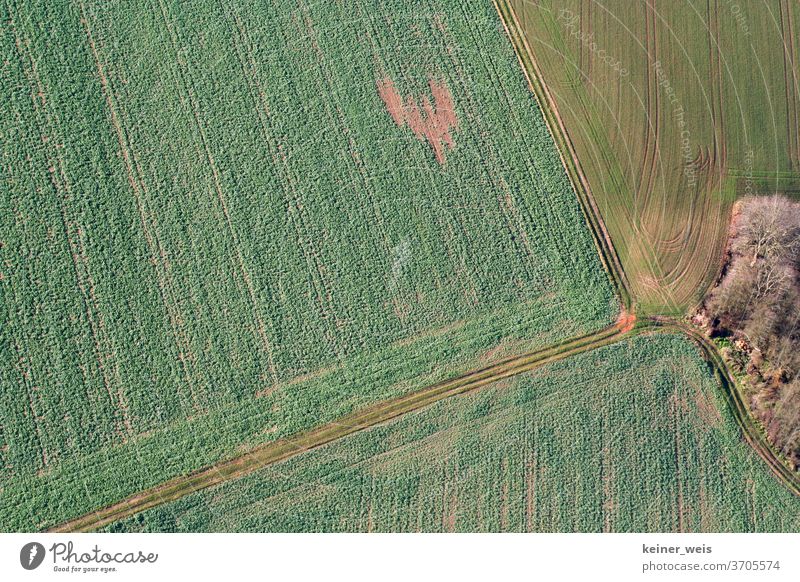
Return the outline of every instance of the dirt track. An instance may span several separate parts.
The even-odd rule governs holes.
[[[765,462],[778,480],[794,494],[800,496],[800,475],[792,471],[782,459],[769,442],[762,429],[756,425],[745,402],[744,402],[733,378],[717,348],[708,338],[687,323],[671,320],[657,322],[666,330],[684,333],[697,344],[721,385],[732,414],[746,441]]]
[[[309,431],[257,447],[241,455],[145,490],[119,502],[84,515],[52,528],[52,532],[89,531],[198,491],[244,475],[351,434],[421,409],[449,397],[466,393],[497,381],[532,370],[545,364],[623,340],[645,331],[661,331],[686,334],[697,344],[719,380],[733,415],[745,439],[764,460],[778,479],[794,494],[800,495],[800,477],[788,468],[767,441],[762,431],[754,423],[729,371],[713,343],[688,324],[668,318],[658,318],[637,324],[632,313],[625,309],[617,324],[596,333],[522,355],[501,360],[495,363],[404,396],[380,403]],[[547,122],[559,147],[565,167],[572,180],[604,263],[626,307],[630,306],[632,299],[624,272],[600,217],[570,143],[563,131],[560,120],[548,108],[552,101],[538,74],[529,70],[536,65],[526,55],[528,51],[514,15],[506,0],[496,0],[495,4],[533,90],[540,102]]]
[[[574,355],[624,340],[644,332],[684,333],[696,343],[718,378],[731,411],[746,441],[766,463],[775,476],[793,493],[800,496],[800,479],[782,461],[751,418],[730,374],[715,346],[703,335],[686,323],[665,318],[636,323],[633,315],[624,314],[615,325],[590,335],[568,341],[558,345],[510,358],[407,395],[386,401],[306,432],[257,447],[239,456],[174,479],[138,493],[117,503],[89,513],[52,528],[50,532],[75,532],[96,530],[116,521],[209,487],[242,477],[268,465],[279,462],[346,436],[429,406],[443,399],[469,392],[498,381]]]
[[[375,405],[309,431],[257,447],[237,457],[177,478],[138,493],[117,503],[94,511],[55,527],[48,531],[59,532],[90,531],[156,506],[175,500],[192,493],[245,475],[273,463],[279,462],[343,437],[431,405],[443,399],[468,392],[502,379],[532,370],[542,365],[628,338],[637,333],[628,316],[617,324],[593,334],[519,356],[503,359],[494,364],[428,387],[419,391]]]

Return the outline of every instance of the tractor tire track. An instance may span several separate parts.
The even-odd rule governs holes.
[[[13,18],[9,24],[14,37],[17,54],[30,89],[36,123],[42,136],[47,136],[44,156],[48,166],[48,178],[57,199],[61,226],[69,251],[76,284],[80,292],[82,310],[92,342],[95,363],[109,402],[116,412],[113,419],[115,434],[124,442],[132,432],[131,421],[128,414],[129,408],[121,382],[118,363],[115,358],[111,340],[106,330],[105,321],[96,293],[96,289],[85,241],[86,237],[82,226],[78,219],[70,214],[69,205],[74,196],[63,154],[58,153],[59,146],[56,142],[60,125],[57,112],[47,103],[45,82],[39,72],[30,40],[22,36]],[[10,15],[19,13],[18,7],[5,4]],[[100,402],[102,397],[96,394],[92,396]],[[91,387],[87,378],[87,390]]]
[[[198,414],[203,409],[198,403],[195,390],[196,382],[189,370],[188,361],[196,368],[196,361],[173,288],[172,278],[167,265],[166,252],[154,222],[154,217],[147,207],[145,196],[149,191],[135,157],[135,153],[131,145],[131,140],[122,120],[122,113],[115,98],[114,91],[92,30],[89,16],[81,2],[81,21],[95,65],[101,90],[120,151],[128,182],[133,194],[141,227],[149,252],[149,261],[153,268],[159,290],[160,298],[168,317],[178,359],[180,363],[193,410]]]
[[[242,477],[264,467],[287,459],[352,434],[422,409],[444,399],[473,391],[493,383],[584,352],[621,341],[637,334],[639,330],[627,325],[615,325],[595,333],[522,355],[503,359],[493,364],[397,398],[380,403],[305,432],[258,446],[243,454],[147,489],[109,506],[91,512],[54,527],[50,531],[57,532],[91,531],[146,510],[181,498],[192,493]]]
[[[508,0],[492,0],[506,33],[510,39],[524,75],[541,109],[544,119],[557,147],[559,155],[579,200],[583,214],[594,240],[603,265],[624,307],[630,310],[633,299],[629,283],[591,191],[589,184],[582,170],[573,145],[569,138],[553,97],[547,87],[520,25],[516,15]]]
[[[781,0],[779,5],[783,60],[785,93],[788,119],[787,128],[787,144],[791,167],[795,170],[800,162],[800,121],[797,110],[798,92],[798,73],[795,58],[795,46],[792,7],[788,2]]]
[[[206,160],[206,164],[209,170],[217,201],[222,213],[228,234],[233,244],[235,258],[234,267],[245,286],[255,324],[255,332],[262,344],[273,380],[277,381],[278,375],[276,369],[273,345],[266,333],[266,326],[250,271],[245,263],[239,236],[234,226],[217,164],[212,153],[206,125],[201,115],[200,105],[192,87],[188,64],[181,54],[178,32],[172,25],[163,0],[158,0],[159,9],[169,38],[171,49],[176,58],[178,80],[188,98],[189,106],[197,131],[200,149]]]

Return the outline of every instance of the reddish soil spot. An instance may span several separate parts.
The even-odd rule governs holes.
[[[631,331],[634,327],[636,323],[636,315],[632,312],[623,309],[620,314],[616,322],[615,326],[619,331],[623,333]]]
[[[458,129],[458,121],[453,106],[452,96],[446,85],[432,79],[429,80],[429,86],[433,99],[433,104],[426,94],[421,97],[418,104],[416,99],[410,95],[403,99],[390,79],[384,79],[377,82],[377,87],[379,94],[392,118],[399,127],[408,125],[419,140],[427,140],[433,149],[436,159],[440,164],[444,164],[444,146],[453,147],[453,140],[450,129]]]

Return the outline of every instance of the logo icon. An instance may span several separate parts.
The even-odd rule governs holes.
[[[43,545],[37,542],[29,542],[23,546],[20,552],[20,562],[23,568],[27,570],[33,570],[40,566],[45,557],[45,549]]]

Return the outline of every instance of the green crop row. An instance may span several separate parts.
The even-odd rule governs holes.
[[[796,531],[800,525],[800,499],[787,492],[742,438],[719,387],[694,345],[684,337],[662,334],[639,337],[573,357],[468,395],[450,399],[384,426],[375,427],[232,482],[193,495],[113,524],[108,531],[665,531]]]
[[[498,354],[524,351],[599,329],[613,320],[618,308],[556,150],[491,3],[475,0],[226,3],[187,6],[166,0],[135,3],[11,1],[0,4],[0,177],[0,290],[0,530],[43,528],[250,447],[334,419],[349,411],[450,376]],[[423,104],[432,78],[450,90],[458,123],[441,165],[428,144],[394,122],[376,90],[382,79],[391,79],[399,93]]]

